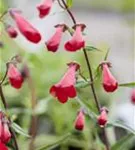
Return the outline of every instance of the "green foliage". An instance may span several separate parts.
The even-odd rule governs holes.
[[[111,150],[126,150],[130,148],[131,140],[132,142],[135,138],[135,136],[133,134],[129,134],[127,135],[122,138],[117,142],[116,141],[116,145],[115,143],[111,148]],[[130,144],[129,145],[129,143],[130,143]]]
[[[131,88],[135,87],[135,82],[131,82],[129,83],[123,83],[118,85],[122,87],[127,87]]]
[[[67,5],[69,8],[72,7],[73,1],[74,0],[65,0],[67,1]]]

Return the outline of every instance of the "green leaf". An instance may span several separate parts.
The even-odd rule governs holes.
[[[119,86],[124,87],[129,87],[130,88],[135,87],[135,82],[129,82],[131,83],[127,83],[119,84]]]
[[[67,134],[62,137],[57,141],[51,144],[50,144],[43,146],[42,147],[37,149],[38,150],[50,150],[58,146],[62,143],[66,141],[66,140],[73,134],[69,133]]]
[[[90,85],[90,83],[83,80],[79,80],[81,81],[77,81],[76,86],[75,84],[76,88],[84,88]]]
[[[74,0],[67,0],[67,4],[68,8],[72,7],[73,1]]]
[[[94,50],[98,51],[102,51],[101,50],[95,47],[91,46],[87,46],[84,48],[88,51],[96,51]]]
[[[134,138],[134,135],[130,133],[131,134],[129,134],[125,136],[112,146],[111,150],[127,150],[129,146],[130,141]]]
[[[30,138],[30,135],[27,134],[26,131],[23,130],[18,124],[14,123],[12,123],[11,126],[15,131],[16,132],[19,134],[20,134],[26,137]]]
[[[106,53],[105,56],[104,60],[106,61],[108,57],[110,50],[110,48],[108,48]]]
[[[130,132],[135,135],[135,130],[130,127],[122,122],[120,121],[117,121],[113,122],[108,122],[107,127],[115,127],[113,126],[118,127],[119,127],[124,129]]]

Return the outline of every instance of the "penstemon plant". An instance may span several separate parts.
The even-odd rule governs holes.
[[[44,0],[34,8],[36,8],[40,19],[42,19],[48,16],[55,2],[57,2],[62,9],[68,14],[73,24],[73,27],[71,27],[67,24],[62,23],[55,25],[55,31],[53,35],[45,42],[45,46],[48,52],[55,55],[59,49],[62,40],[63,34],[69,33],[71,37],[63,46],[66,52],[71,54],[75,53],[79,51],[84,57],[88,74],[88,77],[83,74],[83,67],[80,63],[75,60],[67,63],[67,70],[63,76],[58,82],[56,81],[50,86],[49,95],[49,99],[56,99],[59,105],[66,105],[66,103],[72,103],[71,99],[75,99],[75,100],[79,106],[79,110],[76,109],[77,114],[74,122],[72,125],[72,129],[68,131],[68,133],[50,144],[45,144],[38,146],[36,146],[38,136],[37,132],[38,128],[38,121],[40,113],[37,112],[38,105],[41,107],[37,101],[38,97],[38,90],[34,84],[34,78],[32,74],[28,63],[24,60],[22,52],[14,56],[6,62],[6,68],[5,74],[1,77],[0,84],[0,94],[2,105],[0,112],[0,150],[7,150],[9,149],[18,150],[22,149],[19,141],[18,134],[28,139],[28,145],[23,148],[33,150],[40,150],[53,149],[58,146],[69,140],[76,135],[80,136],[84,131],[87,125],[86,120],[90,120],[92,130],[94,130],[89,133],[87,129],[87,134],[93,134],[90,139],[82,144],[78,142],[77,144],[82,146],[82,149],[87,150],[121,150],[125,148],[124,144],[130,140],[133,140],[135,133],[133,129],[119,121],[113,121],[109,120],[109,110],[106,106],[101,104],[100,98],[97,94],[96,87],[96,82],[102,75],[102,86],[103,90],[107,93],[112,93],[116,91],[120,87],[135,87],[135,82],[130,83],[120,84],[117,80],[112,74],[110,69],[112,64],[108,61],[107,62],[108,50],[105,57],[102,61],[98,66],[95,73],[93,72],[91,60],[92,60],[88,53],[92,51],[102,51],[95,47],[86,44],[84,31],[87,26],[83,23],[78,22],[75,16],[72,12],[70,8],[72,7],[72,0]],[[42,37],[39,31],[23,16],[23,12],[17,9],[11,8],[6,11],[0,16],[0,21],[4,27],[4,34],[9,36],[10,40],[15,40],[18,36],[19,31],[25,39],[34,44],[37,44],[41,41]],[[26,133],[23,128],[17,123],[10,113],[10,109],[8,105],[8,102],[6,94],[3,89],[7,85],[17,90],[21,89],[25,84],[26,82],[28,85],[29,92],[31,96],[31,108],[29,108],[30,122],[29,127],[29,133]],[[106,129],[110,127],[119,127],[127,130],[129,134],[115,143],[112,144]],[[94,103],[90,101],[86,102],[79,97],[80,89],[84,89],[89,86],[89,97],[93,96]],[[6,23],[3,18],[7,15],[9,15],[16,25],[16,27],[12,25]],[[135,89],[131,94],[131,102],[134,106],[135,102]],[[93,103],[94,109],[89,105],[89,103]],[[5,43],[2,40],[3,46],[1,43],[0,47],[4,46]],[[90,144],[92,139],[94,144]],[[65,150],[64,146],[61,150]],[[42,82],[40,79],[38,82]],[[40,68],[41,70],[44,68]],[[44,114],[44,110],[42,114]]]

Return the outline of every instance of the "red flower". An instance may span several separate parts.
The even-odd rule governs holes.
[[[85,123],[85,118],[84,113],[81,109],[81,112],[80,110],[75,121],[75,129],[82,131],[84,129]]]
[[[135,90],[134,88],[131,94],[131,101],[134,105],[135,103]]]
[[[43,18],[50,13],[51,7],[52,9],[53,0],[43,0],[43,1],[39,6],[38,4],[37,8],[39,12],[39,17],[42,18]]]
[[[8,123],[8,122],[5,117],[5,116],[1,111],[0,114],[0,142],[5,143],[5,144],[9,142],[11,138],[11,134],[9,130]]]
[[[104,127],[106,124],[108,120],[108,115],[107,117],[108,111],[107,109],[103,107],[101,110],[101,113],[98,118],[98,123],[100,127]]]
[[[103,74],[103,86],[105,91],[108,92],[114,92],[118,87],[118,82],[117,81],[111,73],[109,69],[109,64],[105,63],[102,64]]]
[[[82,33],[83,29],[84,31],[85,25],[81,24],[77,24],[74,28],[75,28],[75,31],[73,35],[72,39],[65,44],[65,49],[68,51],[74,52],[75,51],[80,50],[80,49],[85,47],[85,43]]]
[[[13,64],[9,64],[8,69],[8,71],[7,75],[9,79],[10,84],[15,88],[17,89],[21,88],[22,85],[24,80],[21,74],[17,68],[17,66],[16,68]]]
[[[66,27],[64,24],[60,24],[62,25],[57,25],[56,27],[56,31],[54,35],[46,42],[46,46],[48,50],[49,51],[56,52],[59,47],[62,36],[62,33],[65,31]]]
[[[75,79],[76,72],[79,68],[80,67],[79,64],[75,63],[76,62],[72,62],[68,64],[69,67],[63,78],[56,84],[51,87],[50,92],[55,98],[56,96],[58,100],[62,103],[63,103],[67,102],[68,98],[72,98],[76,97],[76,90],[74,86],[76,82],[76,77]]]
[[[41,38],[41,36],[38,30],[31,25],[20,13],[15,10],[10,10],[10,12],[9,10],[10,14],[15,21],[18,28],[25,38],[31,42],[36,43],[40,42]]]
[[[18,34],[14,27],[10,26],[9,25],[6,29],[7,33],[8,33],[9,37],[14,38],[16,38]]]
[[[8,149],[5,144],[4,144],[0,142],[0,150],[8,150]]]

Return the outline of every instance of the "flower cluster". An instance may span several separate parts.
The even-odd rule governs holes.
[[[58,50],[62,39],[63,33],[66,31],[68,31],[72,37],[71,38],[71,39],[66,42],[64,46],[65,50],[71,52],[75,52],[84,48],[85,48],[85,40],[83,34],[83,32],[86,27],[84,24],[80,24],[78,23],[73,26],[72,32],[68,26],[68,25],[63,24],[59,24],[55,26],[55,32],[48,41],[45,42],[46,47],[48,51],[55,52]],[[68,67],[67,71],[59,82],[53,85],[50,89],[50,93],[53,97],[57,98],[59,102],[63,103],[67,102],[69,98],[74,98],[77,96],[77,92],[75,87],[76,81],[76,74],[80,66],[79,64],[75,62],[70,62],[72,63],[68,63]],[[21,12],[15,9],[11,9],[10,8],[9,13],[15,22],[17,27],[20,32],[27,40],[36,44],[40,42],[42,37],[41,36],[40,32],[28,21],[23,17]],[[106,92],[114,92],[118,87],[118,83],[109,70],[110,64],[104,61],[101,65],[103,72],[103,87]],[[8,73],[7,73],[11,86],[17,89],[21,88],[24,81],[24,80],[23,76],[14,64],[10,63],[8,67]],[[37,7],[37,9],[39,13],[39,17],[42,18],[46,17],[50,12],[52,8],[54,1],[55,0],[43,0]],[[75,128],[79,130],[82,130],[84,126],[84,114],[81,110],[77,116]],[[107,120],[107,116],[106,112],[103,108],[97,122],[100,126],[104,126],[106,124]],[[7,31],[7,32],[11,38],[16,38],[17,36],[17,32],[13,26],[8,26]]]
[[[82,49],[85,51],[86,42],[85,41],[83,33],[86,26],[83,24],[78,23],[74,23],[74,25],[71,29],[68,25],[60,23],[60,24],[56,25],[55,27],[55,31],[48,41],[45,42],[45,45],[48,51],[53,52],[53,53],[57,52],[60,46],[63,34],[67,31],[70,33],[71,37],[69,40],[65,42],[64,46],[63,46],[66,51],[71,52],[76,52]],[[77,95],[77,91],[75,86],[76,84],[77,79],[77,75],[78,69],[79,71],[81,67],[76,61],[75,63],[74,61],[67,64],[68,68],[63,77],[61,78],[59,82],[51,86],[51,87],[49,91],[51,95],[59,101],[59,102],[63,104],[76,97]],[[9,12],[10,15],[14,21],[19,32],[30,42],[37,44],[41,41],[42,37],[40,32],[23,16],[21,12],[15,9],[10,9]],[[22,72],[18,70],[17,64],[13,62],[9,62],[7,68],[7,75],[9,82],[12,87],[16,89],[20,89],[22,86],[24,82],[25,77],[29,74],[27,67],[24,67]],[[105,92],[111,93],[114,92],[118,89],[118,82],[111,72],[110,70],[111,64],[108,62],[103,61],[99,66],[101,67],[102,71],[102,86]],[[9,130],[9,123],[6,118],[4,114],[0,111],[0,148],[2,148],[2,150],[7,150],[6,144],[10,141],[11,135],[11,134]],[[43,18],[47,17],[48,14],[49,16],[51,10],[53,6],[54,0],[44,0],[36,7],[39,14],[39,18]],[[108,112],[107,108],[99,106],[98,111],[99,109],[99,114],[96,121],[100,128],[101,127],[105,127],[108,121]],[[82,109],[80,109],[75,120],[74,127],[77,130],[81,131],[84,129],[85,125],[85,111]],[[9,25],[5,28],[10,38],[17,38],[18,33],[15,27]],[[131,98],[132,103],[135,104],[135,90],[133,90]],[[89,65],[88,67],[90,71],[90,77],[91,75],[92,70],[90,70],[90,66]],[[87,63],[88,63],[87,57],[86,59]],[[93,94],[95,94],[94,91]]]

